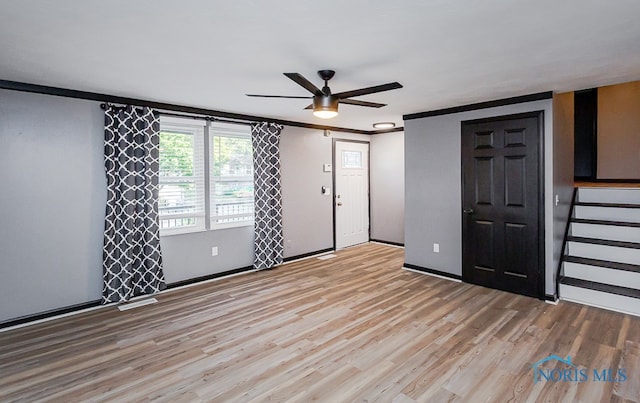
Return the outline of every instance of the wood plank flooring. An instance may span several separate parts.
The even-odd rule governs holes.
[[[598,182],[578,181],[574,182],[575,187],[600,187],[623,188],[640,188],[640,183],[636,182],[623,183],[621,182]]]
[[[314,259],[288,264],[273,270],[253,273],[156,295],[159,303],[121,312],[113,307],[0,333],[0,402],[27,401],[215,401],[224,402],[303,401],[350,402],[486,402],[527,401],[640,402],[640,318],[564,302],[554,306],[538,300],[402,270],[403,249],[376,244],[367,244],[337,252],[337,258],[322,261]],[[570,358],[579,369],[625,368],[627,381],[543,382],[534,383],[532,364],[552,354]],[[545,369],[563,371],[563,363],[548,362]]]

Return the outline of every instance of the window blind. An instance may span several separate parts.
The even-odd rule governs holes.
[[[226,124],[218,122],[213,122],[210,127],[209,133],[210,173],[210,224],[212,228],[249,225],[253,222],[254,208],[253,169],[253,161],[250,128],[245,125]]]
[[[206,229],[205,218],[204,134],[205,121],[165,117],[161,117],[160,134],[159,210],[160,216],[160,227],[164,234],[187,232]]]

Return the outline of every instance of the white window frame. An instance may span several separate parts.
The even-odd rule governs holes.
[[[205,166],[205,145],[204,145],[206,121],[197,119],[180,118],[160,115],[160,131],[165,131],[188,132],[193,134],[194,138],[194,175],[188,178],[182,177],[174,177],[170,178],[161,176],[159,179],[159,184],[176,183],[183,183],[187,182],[195,184],[196,192],[196,212],[160,215],[159,210],[159,221],[167,219],[194,218],[197,223],[193,226],[173,228],[160,228],[160,236],[167,236],[206,231],[207,224],[205,207],[206,203],[205,184],[206,179]]]
[[[221,229],[254,226],[254,214],[255,192],[252,196],[251,201],[251,218],[249,219],[224,223],[220,223],[216,222],[217,218],[215,215],[216,208],[215,197],[215,190],[216,182],[224,182],[225,179],[213,175],[213,169],[214,163],[213,158],[215,141],[213,137],[239,138],[251,140],[251,133],[249,125],[232,124],[214,121],[210,123],[209,130],[209,148],[208,152],[210,168],[209,173],[209,207],[210,215],[209,220],[210,230]],[[249,181],[253,182],[253,165],[251,175],[243,176],[230,177],[225,181]],[[222,216],[228,218],[235,218],[246,217],[248,214],[236,214],[238,215]]]

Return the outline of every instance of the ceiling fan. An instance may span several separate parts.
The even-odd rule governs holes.
[[[328,119],[337,116],[339,103],[359,106],[379,108],[387,105],[385,104],[349,99],[351,98],[400,88],[404,87],[397,82],[395,82],[333,94],[328,85],[328,81],[335,75],[335,71],[331,70],[319,70],[318,74],[323,81],[324,79],[324,85],[322,89],[317,88],[314,84],[298,73],[285,73],[283,74],[313,94],[313,96],[293,96],[267,95],[245,94],[251,97],[280,98],[313,99],[313,103],[304,109],[313,109],[314,116],[321,118]]]

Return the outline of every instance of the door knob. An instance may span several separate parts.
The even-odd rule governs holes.
[[[339,202],[338,201],[337,206],[342,206],[342,204],[343,203]]]
[[[472,209],[463,209],[463,213],[468,214],[473,214],[474,212],[474,210]]]

